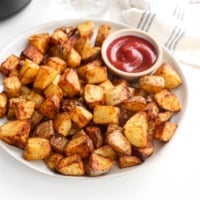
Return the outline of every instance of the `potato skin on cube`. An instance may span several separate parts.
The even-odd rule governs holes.
[[[55,153],[51,154],[47,159],[46,157],[45,162],[50,169],[54,171],[56,171],[56,169],[59,163],[64,157],[62,154],[58,153]]]
[[[138,157],[134,156],[128,156],[124,155],[126,156],[120,156],[118,161],[119,165],[119,168],[123,168],[130,167],[141,164],[142,162]]]

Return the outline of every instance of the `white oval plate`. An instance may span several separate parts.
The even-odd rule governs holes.
[[[57,27],[66,26],[74,26],[82,22],[87,21],[87,19],[80,20],[80,19],[68,20],[63,20],[46,23],[35,27],[29,30],[9,43],[0,53],[0,63],[6,59],[10,54],[20,55],[21,51],[24,49],[27,44],[27,38],[32,34],[46,32],[52,33]],[[172,121],[178,123],[179,127],[176,132],[177,135],[181,124],[181,121],[185,113],[186,109],[188,96],[188,92],[186,80],[180,66],[174,57],[169,53],[167,49],[163,47],[164,55],[164,59],[173,66],[177,71],[181,77],[183,81],[182,85],[176,89],[174,91],[179,98],[180,102],[182,106],[182,111],[173,116]],[[64,176],[53,172],[49,170],[43,161],[26,161],[22,156],[22,150],[15,147],[7,144],[0,140],[0,145],[6,152],[19,161],[25,165],[37,171],[47,175],[71,179],[92,179],[89,177],[78,177]],[[120,169],[116,167],[109,173],[104,176],[98,177],[97,179],[108,177],[113,177],[123,175],[140,171],[141,173],[145,173],[147,171],[148,167],[153,162],[156,166],[156,161],[162,154],[161,150],[164,145],[157,145],[154,154],[141,165],[134,167],[127,168],[123,169]],[[92,19],[95,25],[95,31],[99,25],[104,23],[106,24],[110,24],[112,28],[112,32],[123,28],[127,28],[126,25],[109,21],[97,20]],[[0,91],[3,90],[2,80],[2,76],[0,74]],[[4,123],[6,119],[1,119],[0,124]],[[178,146],[178,140],[177,143]]]

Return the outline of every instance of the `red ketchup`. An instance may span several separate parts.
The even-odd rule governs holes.
[[[108,46],[107,53],[106,51],[109,60],[112,64],[113,65],[120,70],[126,72],[140,72],[146,70],[151,67],[154,63],[156,61],[157,57],[156,51],[152,44],[151,44],[147,41],[146,40],[136,36],[128,35],[130,36],[123,36],[116,39]]]

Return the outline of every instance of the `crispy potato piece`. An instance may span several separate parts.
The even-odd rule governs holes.
[[[167,111],[164,112],[159,112],[157,116],[156,117],[155,122],[157,125],[163,122],[170,120],[171,116],[172,118],[173,112]]]
[[[4,117],[6,113],[8,104],[8,98],[6,94],[4,93],[6,92],[1,92],[0,95],[0,118]]]
[[[59,153],[64,154],[65,152],[65,148],[68,142],[68,139],[65,137],[61,135],[56,134],[54,135],[50,138],[50,143],[53,151]]]
[[[27,99],[30,94],[32,90],[30,88],[26,86],[22,86],[21,91],[21,93],[19,97],[17,98],[26,99]]]
[[[64,136],[67,136],[72,126],[72,123],[68,113],[66,112],[61,112],[57,114],[53,120],[53,125],[56,132]]]
[[[17,97],[21,94],[22,86],[22,85],[18,77],[14,76],[10,77],[6,77],[3,82],[4,84],[5,91],[8,97]]]
[[[182,83],[182,81],[180,77],[173,67],[169,64],[167,63],[163,63],[157,70],[155,73],[155,75],[157,75],[163,77],[165,81],[165,88],[170,89],[176,88],[177,87],[181,85]]]
[[[19,57],[18,57],[13,54],[11,55],[3,62],[2,63],[0,66],[0,72],[4,74],[5,76],[9,76],[9,74],[13,71],[17,69],[20,62],[20,61]]]
[[[40,110],[35,110],[30,120],[31,120],[31,128],[33,128],[37,125],[43,120],[44,116],[41,112],[38,111]]]
[[[63,90],[64,96],[66,96],[71,97],[71,98],[76,96],[80,94],[80,92],[81,88],[79,79],[77,74],[75,70],[73,69],[66,69],[62,75],[60,80],[59,83],[60,88]]]
[[[57,167],[59,163],[64,157],[62,154],[58,153],[54,153],[49,156],[49,157],[45,159],[45,162],[50,169],[54,171],[56,171],[56,167]]]
[[[66,112],[70,112],[75,106],[80,106],[84,107],[83,103],[81,99],[69,98],[65,99],[64,97],[61,102],[61,107],[62,111]]]
[[[23,149],[25,146],[29,136],[30,130],[30,121],[28,120],[15,120],[13,121],[9,121],[4,124],[0,126],[0,139],[1,139],[5,142],[12,145],[16,146]]]
[[[29,59],[33,61],[33,62],[37,64],[41,64],[42,60],[43,62],[44,56],[36,47],[30,45],[24,49],[22,53],[22,57],[23,55],[24,57]]]
[[[70,49],[69,53],[67,57],[67,60],[68,66],[72,68],[76,68],[80,66],[81,62],[81,57],[79,53],[73,48],[71,48],[71,51]]]
[[[107,157],[111,159],[115,160],[117,159],[117,155],[116,151],[114,151],[112,147],[109,145],[106,145],[102,146],[94,150],[94,153],[104,157]]]
[[[118,124],[119,120],[120,111],[119,107],[114,106],[98,105],[94,107],[93,116],[93,120],[95,124]]]
[[[86,171],[89,176],[99,176],[109,172],[113,167],[114,165],[114,161],[112,159],[104,157],[100,155],[93,153],[92,153],[89,158],[89,160],[86,166]]]
[[[56,115],[58,112],[60,108],[60,100],[58,96],[56,95],[51,95],[47,97],[42,103],[39,108],[39,110],[42,114],[50,119],[53,119]]]
[[[71,119],[79,128],[83,128],[84,127],[91,121],[93,116],[91,112],[90,112],[86,109],[80,106],[74,106],[70,112],[69,115]]]
[[[145,109],[144,110],[147,114],[147,118],[149,119],[153,119],[154,120],[157,116],[159,112],[159,109],[156,103],[154,102],[149,102],[148,104],[147,102]]]
[[[123,84],[119,84],[110,89],[105,92],[105,100],[107,105],[117,105],[121,103],[125,100],[128,99],[130,94],[128,89],[127,85],[122,83]]]
[[[35,102],[33,101],[27,101],[21,102],[23,101],[15,103],[14,104],[14,108],[15,114],[17,118],[17,119],[21,120],[26,119],[30,119],[32,116],[35,110]]]
[[[48,139],[36,137],[31,137],[33,138],[28,138],[24,151],[24,153],[23,155],[26,160],[40,160],[48,158],[50,154],[51,150],[51,148],[50,143]]]
[[[101,47],[103,42],[109,34],[111,30],[111,27],[109,25],[105,24],[101,24],[98,29],[96,38],[95,42],[95,46],[100,47]]]
[[[173,112],[177,112],[181,110],[181,105],[177,96],[172,92],[168,90],[165,89],[159,92],[154,95],[154,98],[159,107],[165,110],[167,110]]]
[[[135,156],[131,156],[123,155],[124,156],[120,156],[118,161],[119,167],[119,168],[123,168],[130,167],[141,164],[142,162],[139,158]]]
[[[144,109],[146,105],[146,101],[144,97],[140,96],[134,96],[130,98],[125,100],[121,103],[121,106],[126,109],[133,112],[137,112],[142,110]]]
[[[41,33],[39,34],[35,34],[31,35],[28,39],[29,40],[29,44],[35,47],[43,54],[45,54],[47,52],[49,45],[49,34],[47,33]]]
[[[66,68],[67,66],[67,62],[62,59],[58,57],[48,57],[45,63],[45,65],[53,68],[58,71],[58,74],[62,74]]]
[[[89,37],[89,39],[92,35],[94,30],[94,23],[92,21],[88,21],[77,25],[77,29],[80,36],[81,37]]]
[[[124,136],[123,131],[123,130],[120,126],[112,124],[109,124],[107,128],[105,142],[110,145],[115,151],[123,155],[131,155],[131,144],[128,139]]]
[[[82,159],[88,158],[91,153],[92,151],[93,153],[94,148],[92,140],[85,134],[78,134],[69,141],[66,146],[65,150],[65,154],[68,156],[70,156],[76,154],[80,155]]]
[[[36,137],[50,139],[54,134],[54,129],[52,120],[48,120],[48,121],[43,122],[36,126],[31,135],[32,137]]]
[[[56,170],[62,174],[66,175],[75,176],[81,176],[85,174],[84,165],[82,160],[80,156],[76,154],[74,155],[72,155],[64,158],[60,160],[60,161],[56,167]]]
[[[139,85],[141,89],[145,90],[146,92],[155,94],[155,93],[159,92],[163,89],[165,88],[165,81],[163,77],[156,75],[145,75],[147,76],[140,77],[139,81]]]
[[[148,134],[147,133],[148,126],[147,121],[147,117],[145,112],[142,111],[135,114],[128,120],[124,126],[124,133],[125,135],[128,139],[131,144],[137,147],[143,148],[144,147],[147,145]]]
[[[43,90],[49,86],[58,74],[57,70],[54,69],[50,67],[42,65],[39,69],[35,79],[33,87],[40,90]]]
[[[157,126],[156,127],[155,131],[154,138],[163,142],[167,142],[172,138],[175,133],[176,129],[177,129],[178,125],[174,123],[169,121],[166,121],[162,123]]]
[[[29,95],[28,94],[27,100],[29,100],[35,102],[35,108],[38,109],[43,101],[44,101],[44,97],[40,94],[36,92],[35,92],[33,89]]]
[[[50,36],[50,42],[49,40],[50,44],[56,45],[57,44],[62,44],[68,40],[68,36],[67,35],[64,31],[60,29],[56,29]]]
[[[104,92],[105,92],[113,88],[114,87],[112,83],[109,79],[108,79],[104,81],[99,84],[99,86],[103,88]]]
[[[84,88],[84,98],[86,102],[87,103],[89,108],[92,109],[97,105],[103,105],[104,103],[104,92],[103,88],[97,85],[87,84],[86,84]]]
[[[92,140],[95,147],[96,148],[100,148],[98,147],[102,146],[103,142],[103,138],[102,135],[101,130],[98,126],[90,125],[92,126],[87,126],[85,129],[87,134],[91,139]]]
[[[46,98],[49,96],[53,95],[57,95],[60,100],[62,100],[63,96],[63,92],[61,88],[56,84],[53,83],[51,84],[44,90],[44,94]]]

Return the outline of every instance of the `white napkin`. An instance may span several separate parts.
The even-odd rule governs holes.
[[[188,64],[200,67],[200,5],[200,1],[196,0],[191,1],[181,0],[166,1],[156,0],[117,0],[112,2],[111,17],[114,19],[125,23],[133,27],[146,31],[150,33],[158,39],[178,60]]]

